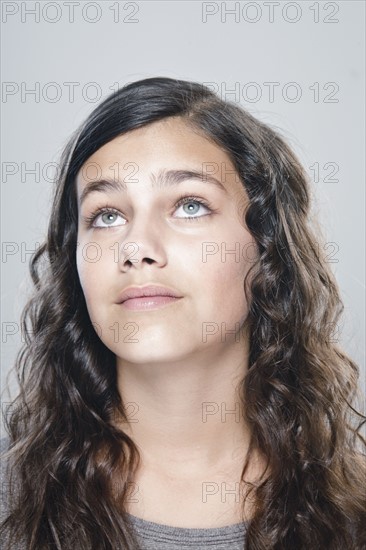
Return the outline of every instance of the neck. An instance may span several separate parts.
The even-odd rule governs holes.
[[[180,471],[193,473],[225,464],[237,458],[242,464],[249,446],[250,432],[244,416],[244,407],[241,397],[240,387],[247,371],[248,345],[222,347],[218,355],[218,349],[173,361],[138,364],[124,361],[117,358],[117,378],[118,388],[126,411],[128,422],[118,424],[133,440],[137,445],[145,463],[166,467],[171,465],[175,472]]]

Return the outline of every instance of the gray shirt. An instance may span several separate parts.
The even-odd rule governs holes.
[[[242,523],[216,528],[183,528],[147,521],[141,518],[128,514],[136,533],[139,542],[143,550],[230,550],[243,550],[247,524]],[[1,460],[0,473],[1,501],[1,507],[0,522],[4,519],[7,514],[6,493],[5,464],[5,460]],[[9,442],[9,438],[0,438],[0,452],[4,452],[8,448]]]

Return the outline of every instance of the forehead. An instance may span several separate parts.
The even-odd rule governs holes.
[[[160,157],[165,159],[168,155],[180,157],[187,155],[191,161],[208,162],[220,159],[233,167],[230,159],[226,152],[197,130],[192,128],[179,117],[171,117],[128,132],[115,138],[98,149],[84,164],[96,162],[106,163],[112,160],[132,161],[136,159],[150,161],[158,161]]]
[[[90,181],[104,177],[116,177],[118,171],[118,178],[129,177],[133,168],[146,176],[161,169],[191,169],[212,175],[223,183],[229,190],[242,192],[243,188],[230,157],[222,148],[207,137],[198,129],[190,127],[181,117],[170,117],[139,128],[135,129],[117,137],[104,145],[88,158],[77,175],[77,186],[79,195]]]

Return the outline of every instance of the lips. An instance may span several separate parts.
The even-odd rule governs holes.
[[[146,286],[131,286],[127,288],[119,295],[117,303],[121,304],[127,300],[135,298],[147,297],[160,296],[164,296],[178,298],[182,297],[178,292],[173,289],[166,287],[155,285],[148,285]]]

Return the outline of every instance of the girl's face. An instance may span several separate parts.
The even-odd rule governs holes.
[[[88,159],[77,175],[77,189],[79,204],[77,267],[90,318],[101,340],[120,360],[135,363],[162,362],[193,358],[198,352],[218,358],[227,346],[243,346],[241,329],[249,311],[244,292],[244,276],[256,257],[257,249],[254,241],[244,224],[244,209],[248,204],[248,198],[229,157],[221,148],[192,130],[178,116],[153,123],[118,137],[103,146]],[[181,298],[154,309],[132,310],[118,303],[123,290],[132,285],[142,286],[148,284],[166,286],[176,291]],[[120,187],[100,184],[97,190],[95,182],[100,180],[119,181]],[[85,221],[101,208],[105,209],[90,222]],[[171,178],[162,184],[163,174]],[[195,177],[184,172],[198,172]]]

